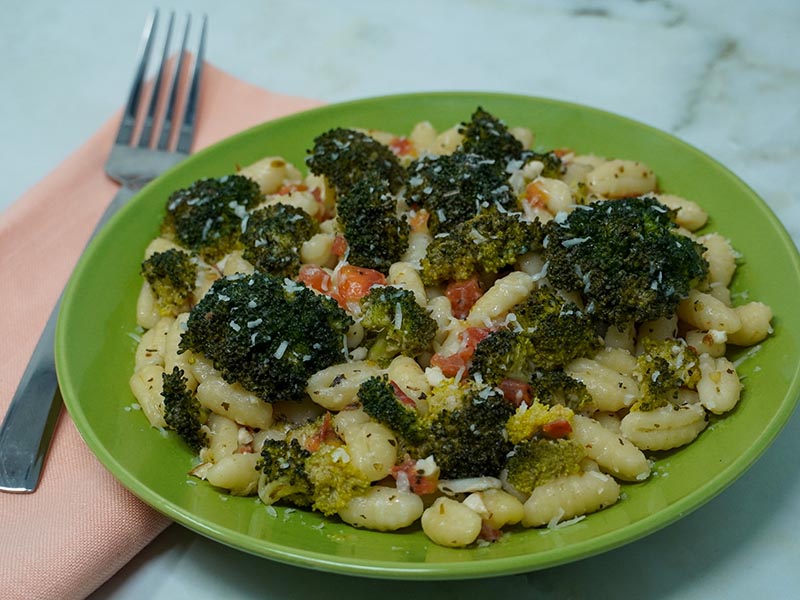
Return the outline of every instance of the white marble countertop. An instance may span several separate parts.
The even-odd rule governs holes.
[[[800,206],[794,179],[800,158],[800,59],[794,31],[800,22],[800,4],[783,0],[740,2],[673,0],[658,1],[410,0],[403,2],[242,0],[227,2],[176,0],[162,8],[209,14],[208,60],[234,75],[278,92],[334,101],[399,92],[470,89],[546,96],[595,106],[645,122],[679,136],[728,166],[760,194],[786,226],[797,244],[800,240]],[[173,525],[95,594],[95,598],[201,598],[230,597],[302,598],[325,597],[458,598],[473,594],[514,597],[569,598],[597,597],[704,598],[798,597],[800,590],[800,472],[798,465],[800,416],[797,412],[774,444],[748,472],[721,495],[674,525],[622,548],[580,562],[527,575],[467,582],[394,584],[302,570],[241,553]],[[8,6],[0,26],[0,92],[1,211],[53,168],[100,126],[122,103],[140,30],[152,3],[135,0],[113,3],[91,0],[58,3],[52,0]]]

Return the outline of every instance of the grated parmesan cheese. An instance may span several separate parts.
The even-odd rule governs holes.
[[[281,359],[284,355],[288,347],[289,341],[283,340],[278,347],[275,352],[273,356],[277,359]]]

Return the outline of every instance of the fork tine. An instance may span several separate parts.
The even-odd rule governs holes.
[[[174,120],[181,74],[183,69],[184,58],[191,25],[191,15],[187,15],[186,25],[184,31],[182,42],[179,51],[177,63],[174,69],[171,85],[159,139],[156,147],[160,150],[168,150],[171,136],[173,120]]]
[[[142,93],[143,82],[153,43],[154,34],[158,19],[158,9],[155,9],[148,17],[143,32],[137,59],[138,63],[133,83],[130,90],[123,117],[115,142],[117,144],[130,144],[133,136],[137,114]]]
[[[168,59],[171,39],[174,21],[174,12],[171,12],[169,18],[161,61],[159,65],[157,75],[152,88],[148,110],[144,122],[139,142],[139,147],[149,147],[151,143],[153,135],[153,129],[156,119],[159,99],[162,95],[163,79],[165,67]]]
[[[189,153],[194,134],[194,128],[196,119],[197,105],[199,94],[199,89],[205,52],[207,21],[207,16],[203,15],[202,25],[198,50],[195,56],[194,67],[189,86],[189,91],[187,96],[183,119],[177,144],[177,152]]]

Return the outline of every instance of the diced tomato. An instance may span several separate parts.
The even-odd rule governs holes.
[[[378,271],[371,269],[349,265],[345,265],[339,270],[337,280],[337,289],[336,298],[340,305],[345,308],[351,303],[356,303],[367,294],[370,288],[376,285],[386,285],[386,279],[384,275]]]
[[[530,406],[531,394],[531,389],[529,383],[514,379],[508,378],[500,382],[499,386],[503,393],[504,399],[517,408],[524,402]]]
[[[557,419],[542,426],[542,432],[547,438],[556,439],[565,438],[573,431],[570,422],[566,419]]]
[[[347,242],[344,236],[340,235],[336,235],[332,247],[332,253],[336,256],[340,258],[345,255],[347,250],[348,246]]]
[[[416,467],[416,461],[412,459],[408,459],[402,463],[393,467],[391,473],[393,477],[397,480],[401,473],[405,474],[411,491],[418,495],[423,495],[430,494],[436,491],[438,483],[438,475],[423,475]]]
[[[252,443],[240,444],[235,452],[239,454],[250,454],[254,452],[253,444]]]
[[[552,150],[552,153],[556,155],[557,157],[562,158],[567,155],[572,153],[573,151],[572,149],[568,148],[556,148]]]
[[[396,156],[410,156],[415,157],[417,154],[414,142],[404,136],[395,137],[389,142],[389,147]]]
[[[330,412],[326,412],[319,430],[306,441],[305,446],[309,452],[314,452],[318,450],[323,443],[330,442],[338,439],[338,436],[333,425],[331,414]]]
[[[436,353],[431,357],[430,362],[431,365],[440,369],[445,377],[454,377],[461,371],[466,372],[467,368],[467,362],[464,358],[461,353],[457,353],[447,356]]]
[[[412,232],[418,232],[427,230],[427,227],[429,218],[429,214],[427,210],[421,208],[413,212],[409,219],[409,224]]]
[[[481,529],[479,534],[479,538],[486,541],[493,542],[497,541],[502,535],[502,531],[491,526],[488,522],[484,520],[481,525]]]
[[[298,280],[304,283],[309,287],[317,291],[326,295],[331,296],[334,292],[332,283],[332,279],[329,273],[321,267],[314,265],[303,265],[299,271]]]
[[[394,381],[390,381],[392,387],[395,395],[402,404],[416,408],[416,404],[414,400],[406,394],[398,384]]]
[[[323,190],[319,187],[315,187],[310,190],[310,192],[313,198],[318,207],[315,217],[319,222],[326,221],[334,216],[330,209],[326,204],[322,196]]]
[[[446,377],[453,377],[457,375],[460,370],[466,371],[479,342],[487,337],[495,330],[491,328],[467,327],[460,335],[461,346],[459,351],[449,356],[445,356],[437,353],[432,356],[430,362],[432,365],[440,368]]]
[[[470,360],[475,349],[480,341],[484,339],[494,332],[496,328],[486,327],[468,327],[460,336],[465,350],[468,351]]]
[[[468,279],[459,281],[454,281],[448,284],[445,293],[450,302],[453,316],[459,319],[464,319],[468,315],[470,310],[477,300],[483,295],[483,291],[480,286],[477,275]]]
[[[288,195],[296,191],[307,191],[308,187],[304,184],[284,184],[277,190],[276,195]]]
[[[533,181],[527,185],[525,191],[525,201],[532,207],[542,209],[546,208],[546,204],[549,197],[547,193],[540,185],[537,181]]]

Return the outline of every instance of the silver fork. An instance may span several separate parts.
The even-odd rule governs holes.
[[[171,40],[175,13],[170,13],[161,60],[145,109],[145,78],[158,23],[158,9],[147,18],[137,59],[137,68],[117,136],[105,166],[106,175],[122,186],[96,225],[92,238],[116,211],[147,183],[188,156],[194,134],[199,88],[205,49],[207,18],[203,16],[198,45],[193,66],[185,64],[186,49],[192,20],[187,16],[182,42],[170,82],[166,83],[170,62]],[[36,489],[61,405],[54,361],[54,340],[58,310],[60,305],[60,297],[36,346],[0,428],[0,492],[32,493]]]

